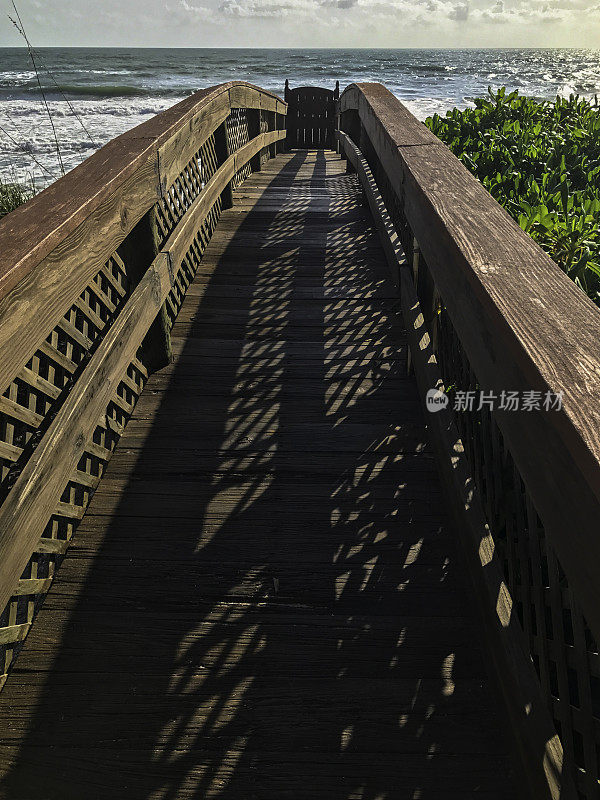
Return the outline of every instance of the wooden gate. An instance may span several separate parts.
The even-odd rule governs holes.
[[[339,80],[336,84],[335,91],[317,87],[301,87],[294,89],[289,89],[289,83],[286,79],[285,88],[285,100],[288,104],[287,127],[287,135],[286,144],[288,149],[295,148],[335,148],[335,135],[336,105],[339,98]]]

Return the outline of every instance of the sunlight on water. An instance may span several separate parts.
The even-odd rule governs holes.
[[[73,168],[100,146],[198,89],[233,79],[244,79],[281,95],[286,76],[293,85],[334,86],[336,78],[343,87],[354,81],[377,81],[385,83],[420,120],[435,112],[442,113],[455,106],[471,106],[473,98],[486,93],[488,85],[496,87],[503,85],[529,95],[549,99],[574,93],[590,96],[600,90],[600,61],[598,52],[585,50],[287,50],[173,50],[41,49],[42,59],[50,74],[40,71],[54,119],[66,171]],[[22,180],[32,176],[40,187],[60,176],[55,145],[34,74],[24,49],[3,49],[0,81],[0,177],[5,180]],[[83,118],[91,140],[72,112],[72,107]],[[64,98],[57,90],[50,73],[64,91]]]

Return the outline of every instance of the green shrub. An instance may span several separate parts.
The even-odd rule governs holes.
[[[489,98],[475,99],[475,108],[449,111],[444,118],[436,114],[426,120],[426,124],[485,186],[491,194],[585,292],[600,306],[600,113],[597,97],[593,103],[572,95],[569,99],[557,98],[555,102],[539,101],[500,89],[496,94],[489,88]]]

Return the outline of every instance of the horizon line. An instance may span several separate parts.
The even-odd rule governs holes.
[[[410,47],[387,47],[383,46],[351,47],[335,45],[331,46],[309,47],[292,46],[288,47],[238,46],[211,45],[187,46],[180,45],[158,46],[124,45],[36,45],[36,49],[106,49],[149,50],[239,50],[274,51],[305,50],[319,51],[328,50],[351,50],[372,51],[376,50],[397,51],[411,51],[434,50],[439,51],[454,50],[572,50],[594,52],[600,52],[600,47],[562,46],[472,46],[448,46],[440,47],[432,46]],[[0,45],[0,50],[8,49],[28,51],[27,46],[17,45]]]

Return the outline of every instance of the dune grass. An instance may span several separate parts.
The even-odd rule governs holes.
[[[18,183],[8,183],[0,182],[0,218],[5,216],[10,212],[30,199],[34,195],[34,190]]]

